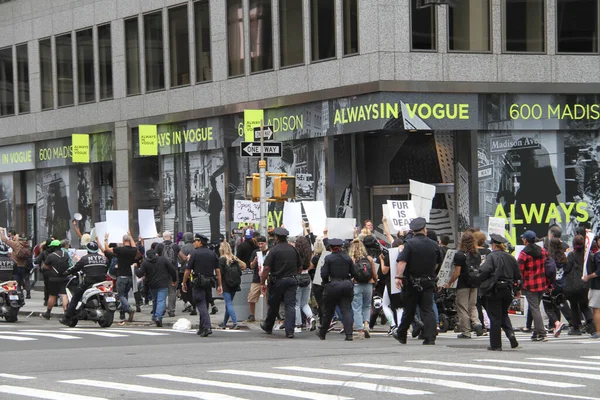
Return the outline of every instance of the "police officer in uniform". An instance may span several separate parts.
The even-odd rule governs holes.
[[[71,319],[74,315],[78,304],[86,290],[90,288],[94,284],[105,281],[106,277],[108,260],[104,255],[98,253],[99,249],[97,242],[91,241],[86,246],[88,254],[84,255],[77,263],[62,274],[64,276],[73,275],[82,270],[84,277],[82,281],[73,292],[72,297],[65,313],[64,317],[59,319],[60,323],[68,326]]]
[[[218,294],[222,294],[222,283],[219,265],[219,261],[214,251],[208,248],[208,238],[201,234],[196,234],[194,238],[194,250],[189,257],[182,283],[182,290],[187,293],[187,282],[193,272],[193,298],[200,316],[200,327],[197,333],[202,337],[206,337],[212,334],[210,315],[209,316],[207,302],[210,297],[213,286],[215,270],[218,284],[217,289]]]
[[[510,342],[512,348],[517,348],[519,344],[517,340],[508,314],[508,310],[513,300],[513,290],[517,288],[521,279],[521,275],[518,263],[512,255],[506,252],[506,238],[497,234],[490,234],[493,253],[488,255],[479,269],[481,281],[479,293],[484,300],[485,308],[490,319],[490,345],[487,350],[496,351],[502,350],[501,333],[502,328]],[[521,292],[517,292],[517,299]]]
[[[435,289],[435,273],[437,266],[442,261],[438,243],[427,237],[426,222],[425,218],[416,218],[409,224],[414,236],[405,242],[404,248],[397,258],[397,274],[395,278],[395,286],[403,291],[404,313],[400,325],[393,335],[401,344],[406,344],[408,327],[413,323],[417,306],[419,307],[424,325],[423,331],[424,345],[435,345],[436,331],[435,315],[433,311],[433,293]]]
[[[351,281],[354,263],[347,253],[342,251],[343,241],[339,239],[331,239],[328,244],[332,253],[327,256],[321,269],[321,275],[324,287],[323,300],[324,307],[322,324],[317,332],[317,336],[322,340],[325,340],[327,331],[329,327],[337,306],[339,306],[342,314],[342,319],[346,336],[345,341],[352,341],[353,321],[352,303],[354,292],[354,285]]]
[[[16,271],[17,266],[16,262],[9,256],[9,249],[7,245],[3,243],[0,243],[0,282],[4,282],[9,281],[14,279],[15,269]]]
[[[285,308],[285,330],[287,338],[294,338],[296,293],[298,285],[296,275],[302,273],[302,263],[298,251],[286,241],[289,234],[287,229],[279,227],[274,230],[276,238],[276,244],[266,257],[263,263],[263,272],[261,278],[261,290],[263,294],[267,292],[266,281],[269,277],[269,283],[268,312],[265,321],[261,324],[261,328],[268,334],[272,333],[273,326],[281,303],[283,300]]]

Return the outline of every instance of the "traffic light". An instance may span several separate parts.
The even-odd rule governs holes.
[[[274,177],[274,192],[273,194],[274,198],[279,200],[294,199],[296,196],[296,178],[293,176],[284,176],[280,177]]]
[[[245,197],[247,200],[258,201],[260,200],[260,178],[257,176],[252,176],[250,177],[246,177],[245,186]]]

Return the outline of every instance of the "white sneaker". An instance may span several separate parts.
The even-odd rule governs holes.
[[[298,326],[296,328],[295,326],[294,333],[300,333],[302,332],[302,328]]]

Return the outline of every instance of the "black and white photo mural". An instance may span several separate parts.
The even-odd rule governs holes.
[[[13,228],[13,176],[12,172],[7,174],[0,174],[0,226],[9,228]]]

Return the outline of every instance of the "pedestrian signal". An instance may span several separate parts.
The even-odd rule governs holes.
[[[281,177],[274,177],[274,190],[273,197],[278,200],[293,199],[296,197],[296,178],[292,176],[285,176]]]
[[[260,201],[260,178],[257,176],[253,176],[251,177],[246,177],[245,186],[245,199],[255,201]]]

